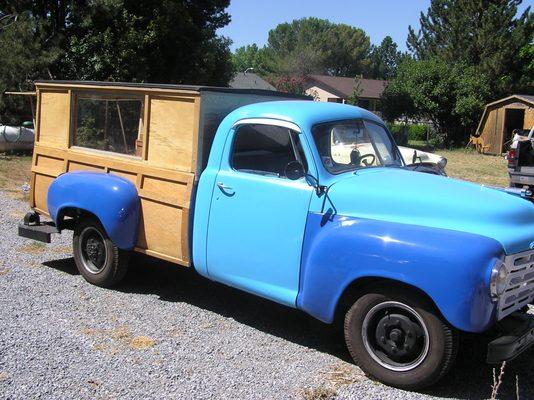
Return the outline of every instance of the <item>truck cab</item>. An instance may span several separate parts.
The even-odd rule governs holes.
[[[451,367],[458,350],[460,332],[484,333],[503,324],[505,332],[488,345],[488,362],[500,362],[515,357],[534,343],[534,320],[526,311],[534,299],[534,205],[524,199],[490,188],[437,175],[421,173],[408,169],[384,122],[372,113],[354,106],[297,99],[284,94],[232,90],[223,88],[72,82],[38,82],[39,113],[30,202],[33,210],[19,227],[19,235],[49,242],[51,234],[72,228],[75,263],[87,282],[102,286],[117,285],[127,271],[129,254],[135,251],[193,268],[204,277],[298,309],[326,323],[342,323],[349,352],[357,364],[370,375],[390,385],[414,390],[436,383]],[[39,214],[52,219],[41,224]]]

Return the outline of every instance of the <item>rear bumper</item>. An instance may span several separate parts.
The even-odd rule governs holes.
[[[513,314],[499,322],[498,329],[504,334],[488,344],[487,358],[487,362],[491,364],[499,363],[513,359],[529,348],[534,344],[534,315],[525,313],[518,312]]]
[[[510,177],[510,181],[513,183],[524,185],[534,185],[534,175],[522,173],[523,172],[509,172]]]
[[[38,214],[30,212],[26,214],[23,221],[19,223],[18,230],[18,236],[19,236],[39,241],[46,243],[51,243],[51,234],[60,233],[53,222],[41,222]]]

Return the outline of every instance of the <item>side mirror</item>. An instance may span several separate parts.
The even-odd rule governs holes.
[[[302,164],[298,161],[290,161],[286,166],[284,170],[284,173],[287,178],[291,180],[297,180],[305,176],[304,168]]]

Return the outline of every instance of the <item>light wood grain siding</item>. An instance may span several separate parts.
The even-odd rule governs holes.
[[[38,110],[38,140],[35,145],[32,170],[30,204],[39,212],[47,216],[47,195],[49,186],[57,176],[63,173],[77,170],[98,171],[117,175],[129,180],[136,185],[140,197],[141,209],[138,242],[135,250],[156,257],[182,265],[190,265],[189,243],[191,195],[193,190],[196,158],[193,152],[197,150],[199,113],[197,93],[173,90],[152,90],[124,88],[90,87],[92,93],[96,92],[120,94],[130,93],[143,95],[145,103],[143,116],[141,157],[136,157],[70,146],[71,96],[76,96],[76,89],[85,89],[84,85],[69,86],[62,89],[60,85],[49,85],[37,84]]]
[[[147,160],[150,164],[166,168],[190,172],[194,172],[193,165],[193,153],[194,147],[193,142],[197,140],[195,133],[195,98],[151,97],[150,106],[150,116],[148,133],[149,137]]]
[[[53,91],[40,93],[40,105],[41,111],[39,115],[40,119],[38,126],[38,134],[37,136],[39,144],[57,148],[67,148],[69,141],[70,107],[70,98],[69,93],[66,89],[65,91]]]

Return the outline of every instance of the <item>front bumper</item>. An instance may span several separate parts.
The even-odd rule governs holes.
[[[491,364],[500,363],[506,361],[511,360],[529,348],[534,344],[534,314],[529,314],[520,312],[516,312],[499,322],[498,329],[504,334],[488,344],[487,357],[487,362]]]

